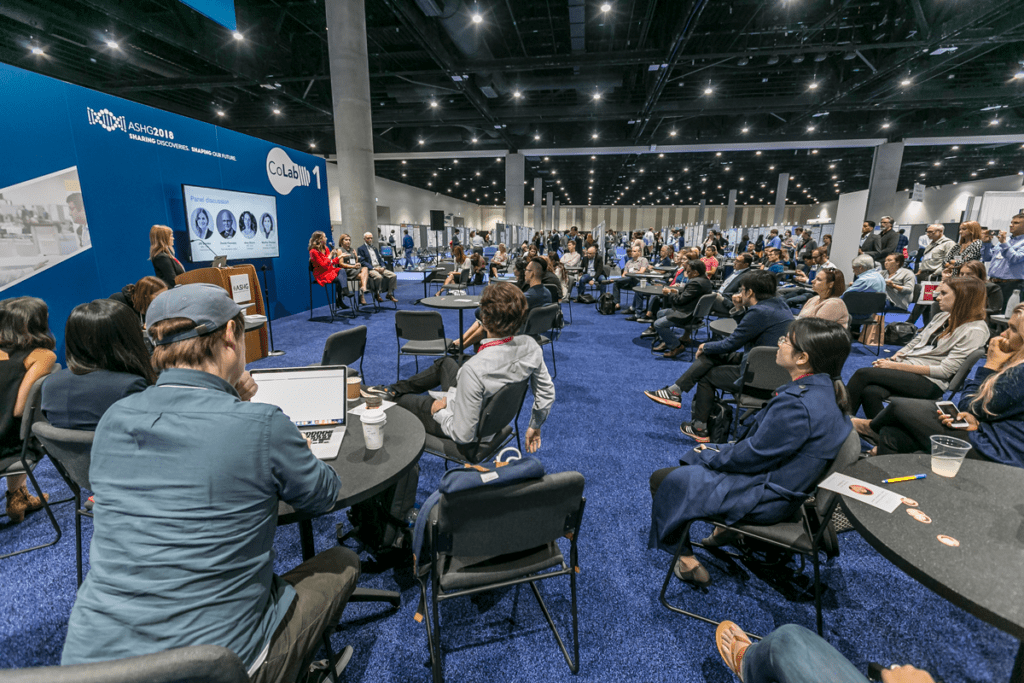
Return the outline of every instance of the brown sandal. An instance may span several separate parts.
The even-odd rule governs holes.
[[[743,656],[746,650],[752,643],[743,630],[732,621],[723,621],[717,626],[715,637],[717,648],[727,667],[742,681],[741,665]],[[723,640],[724,632],[733,630],[733,639],[730,649],[726,650]]]

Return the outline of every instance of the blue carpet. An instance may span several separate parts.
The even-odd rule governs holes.
[[[442,611],[447,678],[453,681],[733,681],[714,647],[712,626],[666,612],[656,598],[670,557],[646,548],[650,514],[649,475],[655,469],[676,464],[680,450],[693,446],[678,435],[678,422],[688,418],[688,408],[677,411],[652,404],[640,391],[670,384],[687,366],[686,362],[655,359],[638,336],[643,326],[622,319],[599,316],[593,306],[573,305],[574,323],[557,339],[557,396],[539,453],[549,471],[578,470],[586,476],[587,508],[581,532],[579,589],[581,673],[570,675],[529,589],[522,587],[444,603]],[[1007,681],[1017,642],[930,592],[878,555],[855,531],[841,535],[841,556],[823,568],[826,637],[863,672],[869,662],[912,663],[931,672],[938,681]],[[0,619],[0,668],[57,663],[75,593],[74,524],[69,504],[57,512],[66,536],[54,547],[3,561],[0,568],[6,598]],[[403,604],[394,614],[374,604],[349,604],[344,615],[346,627],[332,638],[336,648],[350,643],[356,649],[346,680],[428,681],[425,628],[413,619],[419,591],[408,569],[363,576],[362,586],[401,589]],[[731,619],[752,631],[763,634],[792,621],[814,629],[814,601],[790,602],[759,578],[746,573],[727,573],[724,564],[699,552],[716,582],[706,591],[695,591],[673,580],[668,597],[687,608],[718,619]],[[275,345],[287,355],[258,362],[255,367],[301,366],[319,361],[325,337],[354,323],[370,327],[364,374],[372,384],[395,380],[396,341],[392,314],[386,310],[349,321],[309,322],[307,312],[274,323]],[[18,527],[0,521],[0,553],[51,533],[44,515],[34,514]],[[540,585],[564,637],[569,630],[568,580],[553,580]],[[283,572],[301,561],[296,527],[278,529],[276,570]],[[422,500],[435,488],[444,468],[436,457],[423,458],[419,495]],[[333,544],[335,525],[346,518],[340,513],[315,521],[317,548]],[[398,293],[404,310],[423,293],[416,274],[401,278]],[[56,499],[67,493],[51,466],[46,462],[37,469],[44,486]],[[843,376],[867,364],[875,357],[856,344]],[[457,314],[444,313],[447,334],[456,334]],[[401,363],[402,377],[416,372],[412,359]]]

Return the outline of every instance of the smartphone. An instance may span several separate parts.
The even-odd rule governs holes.
[[[969,423],[965,421],[956,421],[956,417],[960,412],[956,405],[950,401],[941,401],[936,403],[937,408],[945,414],[954,419],[954,421],[950,426],[954,428],[965,428],[969,426]]]

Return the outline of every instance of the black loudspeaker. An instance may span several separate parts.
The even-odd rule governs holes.
[[[444,210],[430,210],[430,220],[431,230],[438,231],[442,231],[445,229]]]

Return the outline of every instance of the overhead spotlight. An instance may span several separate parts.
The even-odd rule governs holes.
[[[678,133],[674,130],[672,130],[669,132],[669,136],[671,137],[675,137],[677,134]]]
[[[741,130],[741,132],[745,134],[749,132],[749,128],[745,126]]]
[[[593,100],[595,100],[596,101],[601,99],[601,95],[600,92],[595,92],[593,95]]]
[[[759,150],[755,152],[755,155],[758,156],[762,155],[762,151]]]
[[[778,55],[772,55],[768,58],[767,63],[769,66],[773,66],[779,63],[780,59]]]
[[[602,12],[606,13],[610,11],[611,11],[612,7],[610,3],[603,3],[600,8]]]
[[[223,117],[227,114],[222,110],[217,110],[215,114],[219,117]]]
[[[425,140],[421,139],[419,139],[418,142],[419,145],[423,145],[425,144]]]
[[[482,23],[483,19],[482,15],[477,12],[475,12],[472,16],[471,18],[473,23],[477,24]]]
[[[233,37],[236,41],[240,41],[244,40],[244,36],[241,32],[235,31],[233,33]]]
[[[804,55],[798,54],[793,56],[791,61],[795,64],[799,64],[803,62],[805,58]]]
[[[813,126],[808,126],[807,128],[807,132],[810,133],[815,131],[817,129]]]
[[[815,62],[819,63],[823,61],[827,58],[827,53],[819,53],[815,55],[814,60]]]
[[[437,101],[435,100],[431,100],[430,103],[430,107],[433,108],[437,108],[439,105]]]
[[[807,87],[811,90],[815,90],[818,88],[818,84],[816,81],[812,81]]]
[[[513,93],[513,98],[517,99],[521,98],[522,94],[520,90],[515,90]]]
[[[748,56],[743,56],[737,61],[737,65],[742,67],[748,65],[750,60]]]
[[[888,122],[884,122],[881,127],[884,129],[888,129],[889,128],[891,124]]]
[[[935,167],[941,166],[941,161],[937,161],[933,163],[933,166],[937,166]]]
[[[275,115],[279,115],[282,113],[280,109],[279,108],[275,108],[272,110]]]
[[[1022,64],[1020,69],[1014,74],[1013,78],[1016,80],[1024,80],[1024,64]]]
[[[599,135],[596,131],[592,135],[592,139],[598,139]]]
[[[534,140],[537,141],[541,140],[540,139],[540,135],[539,134],[535,134],[534,136]]]
[[[991,126],[995,126],[999,124],[999,120],[998,118],[994,118],[989,121],[989,125]]]
[[[38,46],[32,46],[30,49],[31,54],[41,56],[45,54],[43,49]]]
[[[106,40],[106,44],[109,48],[114,49],[119,49],[119,44],[116,40],[110,39]]]
[[[475,144],[478,142],[478,139],[474,137],[474,138],[471,139],[471,141],[474,145]]]
[[[713,92],[712,86],[708,85],[704,90],[704,94],[707,95],[711,95]]]
[[[906,78],[901,81],[901,86],[905,87],[910,86],[912,82],[910,78]]]

